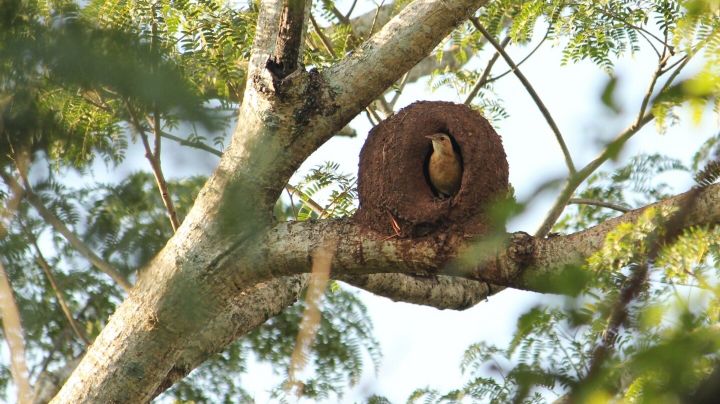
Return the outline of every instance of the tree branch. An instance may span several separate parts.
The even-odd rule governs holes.
[[[598,200],[583,198],[571,198],[568,202],[568,204],[580,204],[596,206],[603,207],[615,210],[621,212],[625,213],[631,210],[631,209],[622,205],[614,203]]]
[[[486,2],[482,0],[457,0],[452,2],[425,0],[416,0],[408,5],[350,55],[329,69],[324,75],[330,87],[334,89],[338,108],[335,115],[342,122],[348,121],[367,105],[430,53],[435,46],[459,24]],[[320,143],[327,139],[323,136],[316,140]]]
[[[4,267],[0,261],[0,317],[2,320],[2,328],[8,347],[10,359],[10,371],[17,390],[16,395],[18,403],[26,403],[30,402],[32,391],[29,384],[28,378],[29,374],[26,362],[26,347],[23,335],[24,333],[21,322],[20,312],[18,308],[10,282]]]
[[[56,296],[56,298],[70,326],[78,340],[82,342],[86,346],[90,345],[90,341],[84,331],[78,325],[58,285],[54,275],[52,273],[52,269],[42,253],[33,234],[27,234],[31,239],[31,243],[35,251],[37,258],[37,262],[45,274]]]
[[[308,259],[316,247],[327,240],[337,240],[338,244],[334,252],[332,276],[339,279],[361,274],[398,273],[409,275],[450,275],[510,287],[535,290],[534,277],[554,274],[568,265],[582,265],[587,258],[601,248],[608,233],[621,223],[635,221],[643,210],[649,206],[678,207],[686,206],[692,191],[627,213],[586,230],[569,235],[549,238],[535,238],[523,233],[515,233],[505,247],[499,246],[494,253],[487,254],[479,261],[472,261],[472,265],[463,264],[463,251],[470,251],[474,245],[460,238],[450,238],[442,247],[430,239],[387,239],[380,236],[374,237],[366,230],[347,219],[312,222],[291,222],[278,224],[267,236],[261,248],[263,256],[267,257],[266,263],[255,268],[257,272],[266,272],[270,277],[309,272]],[[698,192],[695,204],[679,226],[683,228],[696,225],[717,225],[720,221],[720,183]],[[454,251],[450,255],[442,251]]]
[[[276,37],[276,41],[273,55],[271,57],[267,67],[273,72],[278,79],[283,79],[292,73],[296,71],[301,63],[301,47],[305,25],[305,18],[306,0],[283,0],[279,24],[279,31]]]
[[[470,20],[476,29],[481,32],[484,37],[492,44],[524,86],[538,107],[554,134],[559,145],[560,145],[566,164],[571,175],[576,174],[576,169],[569,151],[562,135],[557,125],[539,96],[530,83],[505,51],[503,46],[497,42],[493,36],[485,29],[476,17],[472,17]]]
[[[481,88],[486,85],[491,71],[495,63],[500,57],[500,53],[496,51],[496,52],[491,58],[488,62],[481,76],[470,92],[466,98],[464,104],[468,105],[471,104]],[[509,44],[511,40],[508,35],[500,44],[501,47],[504,48]]]
[[[161,131],[159,124],[159,116],[155,114],[154,119],[149,119],[155,133],[155,152],[152,151],[145,128],[142,125],[129,102],[126,99],[124,102],[130,118],[131,123],[136,132],[140,135],[145,151],[145,156],[150,163],[153,174],[170,222],[173,232],[176,232],[180,225],[172,198],[170,195],[161,165],[160,157]]]
[[[355,275],[337,275],[336,279],[380,296],[386,297],[396,302],[404,302],[433,307],[439,309],[464,310],[474,306],[499,290],[493,290],[489,284],[482,282],[446,276],[416,276],[401,274],[385,273],[387,274]]]
[[[30,204],[34,207],[43,219],[49,224],[69,242],[72,247],[88,260],[91,264],[110,277],[127,292],[132,288],[130,282],[116,269],[97,255],[84,243],[80,239],[76,234],[66,227],[64,223],[47,208],[39,197],[27,186],[23,188],[15,179],[0,170],[0,175],[3,179],[13,191],[22,193]]]
[[[610,313],[607,325],[598,344],[593,351],[589,369],[585,377],[572,390],[569,402],[582,402],[585,394],[596,384],[606,361],[613,353],[621,327],[625,325],[630,313],[630,305],[641,293],[645,287],[651,266],[657,257],[662,247],[673,243],[681,234],[685,227],[686,217],[691,214],[703,189],[698,187],[684,194],[684,203],[678,209],[664,224],[659,226],[646,237],[647,249],[647,254],[639,259],[633,267],[633,271],[627,282],[623,287]]]

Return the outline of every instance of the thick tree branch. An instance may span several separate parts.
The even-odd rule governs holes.
[[[443,276],[433,277],[418,277],[401,274],[374,274],[372,275],[359,275],[340,277],[340,280],[375,294],[389,298],[394,301],[400,301],[433,307],[439,309],[463,310],[473,306],[500,290],[485,283],[475,281]],[[291,184],[287,184],[286,189],[290,194],[300,196],[316,214],[321,215],[324,211],[323,207]],[[163,135],[184,145],[197,148],[221,157],[223,152],[201,143],[191,142],[175,136],[163,133]],[[183,369],[194,369],[186,363],[200,364],[201,361],[184,361]]]
[[[439,309],[465,310],[484,300],[499,288],[492,289],[488,283],[446,276],[413,276],[402,274],[387,273],[385,274],[359,275],[336,275],[337,279],[377,295],[385,297],[397,302],[404,302],[433,307]]]
[[[329,69],[324,75],[326,80],[336,95],[335,99],[338,108],[335,114],[341,122],[351,119],[363,108],[431,52],[434,47],[459,24],[486,2],[482,0],[457,0],[452,2],[427,0],[416,0],[401,11],[379,31],[358,48],[348,57]],[[327,140],[327,136],[321,136],[308,146],[312,147]]]
[[[260,282],[268,282],[272,277],[269,271],[263,271],[263,236],[272,225],[272,208],[289,178],[305,158],[435,47],[456,25],[463,21],[484,2],[476,0],[441,1],[416,0],[348,58],[325,73],[305,72],[301,69],[279,81],[267,68],[267,63],[275,53],[282,7],[278,0],[262,1],[248,71],[248,81],[239,115],[239,125],[213,176],[209,178],[179,229],[146,268],[131,295],[117,310],[54,400],[58,402],[140,402],[149,400],[172,371],[189,339],[213,323],[216,318],[234,313],[228,303],[237,294]]]
[[[459,251],[461,255],[474,245],[460,238],[450,238],[442,248],[431,239],[387,239],[369,232],[347,219],[312,222],[281,223],[276,226],[268,235],[262,249],[266,265],[255,269],[277,276],[309,272],[309,257],[317,247],[328,240],[338,240],[333,260],[333,277],[340,279],[360,274],[397,273],[416,275],[449,274],[469,279],[522,289],[535,289],[533,282],[537,276],[551,275],[560,271],[568,265],[581,265],[591,255],[601,248],[608,233],[621,223],[635,221],[646,206],[609,220],[589,229],[569,235],[549,238],[535,238],[523,233],[513,235],[506,247],[486,256],[485,260],[472,267],[465,266],[456,260],[457,252],[449,255],[439,251]],[[720,220],[720,183],[698,192],[695,204],[679,225],[681,229],[697,225],[716,225]],[[680,207],[687,205],[690,196],[690,192],[647,206]]]
[[[279,79],[283,79],[297,70],[300,65],[301,47],[304,35],[305,23],[306,0],[283,0],[282,8],[279,25],[279,30],[276,40],[274,52],[268,63],[268,67]]]

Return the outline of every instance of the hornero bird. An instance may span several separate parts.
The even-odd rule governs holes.
[[[428,172],[431,185],[441,198],[448,198],[457,193],[460,187],[462,175],[462,169],[460,157],[456,152],[453,147],[452,141],[448,135],[443,133],[434,133],[436,134],[425,136],[432,141],[432,145],[433,151],[428,164]]]

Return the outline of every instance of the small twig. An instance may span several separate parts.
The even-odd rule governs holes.
[[[345,19],[349,22],[350,17],[352,14],[357,3],[357,0],[353,0],[353,2],[349,10],[345,15]]]
[[[572,158],[561,133],[550,113],[530,83],[502,47],[489,32],[485,29],[477,18],[473,16],[470,20],[477,30],[481,32],[486,39],[493,45],[513,71],[533,99],[555,135],[556,139],[560,146],[565,159],[566,164],[571,175],[576,175],[576,170]]]
[[[219,150],[200,142],[193,141],[189,140],[164,132],[160,132],[162,137],[175,141],[182,145],[187,146],[208,152],[217,156],[221,157],[223,153]]]
[[[636,121],[617,136],[598,156],[575,175],[570,177],[545,219],[535,234],[536,237],[545,237],[562,213],[565,207],[575,191],[582,183],[586,179],[601,165],[617,152],[621,146],[643,127],[655,117],[650,113],[642,117],[640,121]]]
[[[389,103],[390,108],[394,108],[394,107],[402,93],[407,83],[409,75],[409,72],[406,72],[403,76],[398,86],[398,88]]]
[[[366,106],[366,112],[370,121],[370,122],[373,126],[377,126],[382,120],[373,109],[368,106],[367,108]]]
[[[6,174],[0,170],[0,176],[13,191],[17,193],[22,193],[27,200],[35,209],[45,221],[49,224],[68,241],[69,244],[83,256],[94,266],[110,277],[128,293],[132,287],[129,281],[116,269],[93,252],[88,246],[84,244],[76,234],[66,227],[64,223],[45,206],[39,196],[36,195],[29,186],[29,182],[21,175],[25,183],[25,187],[21,186],[14,178]]]
[[[25,232],[29,239],[35,251],[37,257],[36,261],[45,274],[56,296],[56,298],[71,328],[78,339],[83,342],[86,347],[91,344],[88,337],[78,325],[56,281],[55,277],[49,264],[42,253],[37,243],[36,237],[23,225]]]
[[[289,184],[287,184],[285,188],[290,195],[298,195],[305,204],[314,212],[319,216],[323,215],[326,210],[306,194],[297,188]]]
[[[332,14],[336,17],[341,24],[347,25],[350,23],[349,18],[350,17],[344,15],[338,10],[334,4],[332,4],[330,10]]]
[[[334,205],[343,197],[347,195],[352,189],[355,185],[358,179],[355,179],[352,184],[342,192],[335,196],[324,209],[323,215],[318,216],[320,220],[324,217],[330,217],[335,211]],[[330,207],[333,207],[331,211]]]
[[[385,0],[382,0],[380,4],[378,6],[372,22],[371,27],[368,33],[368,38],[372,36],[374,32],[376,26],[377,20],[383,5],[384,5]]]
[[[621,22],[629,27],[634,29],[640,33],[646,40],[657,54],[660,59],[662,56],[658,50],[655,47],[652,42],[648,39],[646,35],[650,36],[661,44],[662,44],[665,49],[669,50],[672,55],[674,47],[666,42],[667,41],[658,37],[651,32],[642,27],[634,25],[618,15],[609,10],[599,9],[600,12]]]
[[[495,63],[500,57],[500,53],[496,51],[496,52],[491,58],[488,62],[481,76],[477,82],[471,90],[464,102],[465,105],[469,105],[474,99],[477,95],[481,88],[487,84],[487,80],[493,67]],[[504,48],[510,43],[511,39],[508,35],[500,44],[501,47]]]
[[[176,232],[180,225],[175,208],[168,190],[167,183],[163,173],[159,154],[154,154],[150,146],[148,138],[144,128],[137,117],[129,102],[125,101],[126,108],[129,114],[131,122],[136,132],[140,135],[145,151],[145,155],[151,166],[156,183],[161,195],[162,200],[167,212],[173,232]],[[161,132],[159,128],[159,118],[153,122],[153,131],[158,130],[155,133],[155,144],[156,152],[159,152],[159,139],[161,136]]]
[[[571,198],[568,202],[568,204],[580,204],[597,206],[612,209],[621,212],[625,213],[631,210],[631,209],[621,205],[609,202],[598,200],[583,198]]]
[[[547,31],[543,38],[539,42],[523,59],[516,63],[517,68],[518,67],[524,64],[542,45],[547,39],[550,31]],[[485,84],[489,84],[500,79],[505,76],[515,71],[511,68],[498,75],[488,78]]]
[[[667,59],[661,59],[658,64],[658,68],[655,71],[641,103],[640,110],[634,122],[605,147],[601,154],[589,163],[575,175],[570,177],[564,188],[542,224],[535,235],[538,237],[544,237],[550,230],[562,213],[577,188],[586,179],[606,161],[617,153],[626,142],[643,127],[655,117],[652,113],[646,113],[647,107],[654,91],[655,86],[659,77],[663,74],[663,68]],[[689,56],[673,73],[666,81],[660,91],[661,94],[672,82],[689,60]]]
[[[394,113],[393,109],[388,103],[385,98],[383,94],[382,94],[373,102],[379,105],[377,109],[381,110],[383,114],[387,117],[393,114]]]
[[[640,120],[645,114],[647,107],[648,106],[656,84],[658,79],[662,73],[662,69],[666,63],[666,59],[661,59],[656,70],[653,75],[645,95],[642,100],[638,115],[637,114],[636,122]]]
[[[328,37],[324,34],[316,21],[312,13],[310,13],[310,20],[313,27],[316,32],[320,38],[323,45],[326,50],[331,56],[333,59],[337,59],[336,53],[334,51],[332,43]]]

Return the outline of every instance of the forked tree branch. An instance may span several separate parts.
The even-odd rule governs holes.
[[[149,162],[162,200],[166,210],[173,232],[176,232],[180,225],[171,195],[170,195],[162,168],[160,157],[161,141],[161,133],[159,113],[154,114],[153,119],[148,119],[153,129],[155,138],[155,142],[154,153],[150,145],[146,131],[129,102],[124,100],[130,118],[130,122],[136,133],[140,135],[145,151],[145,156]]]

